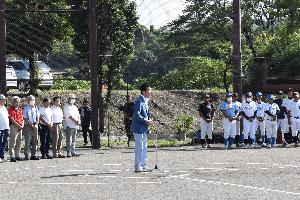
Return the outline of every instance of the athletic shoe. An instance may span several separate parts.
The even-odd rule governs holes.
[[[287,146],[287,142],[285,140],[282,145],[282,147],[286,147]]]
[[[143,168],[139,167],[141,168],[134,169],[136,170],[133,172],[138,173],[143,172]]]
[[[268,143],[267,148],[271,148],[271,145],[269,144]]]
[[[267,147],[266,143],[262,143],[261,146],[262,147]]]
[[[246,148],[245,144],[243,143],[241,143],[240,146],[240,148]]]
[[[208,143],[207,148],[211,148],[213,147],[209,144]]]
[[[254,144],[249,145],[250,148],[255,148],[257,146]]]
[[[207,146],[208,145],[204,144],[203,143],[202,148],[207,148]]]
[[[277,148],[277,146],[278,145],[274,144],[273,143],[272,148]]]

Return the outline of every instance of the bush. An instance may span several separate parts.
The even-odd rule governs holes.
[[[52,89],[61,90],[90,90],[91,86],[91,82],[86,80],[76,80],[73,78],[69,77],[64,79],[62,76],[58,76],[60,77],[55,77],[54,82]]]

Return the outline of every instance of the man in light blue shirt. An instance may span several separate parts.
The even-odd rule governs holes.
[[[40,114],[36,106],[35,105],[35,97],[31,95],[27,97],[27,103],[25,106],[23,110],[24,126],[23,131],[25,139],[25,149],[24,147],[25,160],[29,160],[29,155],[30,143],[31,145],[31,155],[30,159],[33,160],[39,160],[39,159],[36,155],[36,148],[38,136],[38,126]]]
[[[224,138],[224,145],[225,149],[232,148],[236,134],[236,122],[238,117],[239,111],[239,107],[238,109],[237,105],[232,102],[232,96],[231,94],[227,94],[226,96],[226,100],[220,105],[220,109],[222,112],[224,118],[223,118]],[[228,142],[229,139],[229,144]]]
[[[147,166],[147,137],[149,130],[149,126],[153,126],[153,122],[149,117],[149,113],[148,100],[150,96],[151,88],[146,84],[144,84],[140,86],[141,94],[136,100],[134,104],[134,110],[132,126],[132,132],[134,133],[135,143],[135,162],[134,169],[135,167],[135,172],[139,172],[148,171],[149,169]]]

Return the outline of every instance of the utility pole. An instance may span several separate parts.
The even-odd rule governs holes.
[[[243,76],[242,69],[242,60],[241,41],[241,0],[233,0],[233,58],[233,80],[234,92],[238,93],[241,100],[242,96],[242,80]]]
[[[5,28],[6,30],[5,19],[5,0],[0,0],[0,93],[7,95],[6,78],[6,33]]]
[[[99,124],[98,119],[99,121],[99,95],[98,74],[99,74],[98,69],[97,63],[98,59],[97,34],[97,26],[96,5],[96,0],[89,0],[89,15],[90,47],[90,51],[91,83],[91,103],[92,117],[91,122],[92,128],[93,142],[93,149],[98,149],[101,147],[100,143]]]

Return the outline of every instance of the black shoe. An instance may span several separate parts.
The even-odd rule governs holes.
[[[12,158],[11,157],[10,162],[17,162],[16,158]]]
[[[19,157],[15,158],[17,161],[23,161],[23,159]]]
[[[30,160],[28,156],[25,156],[24,160]]]
[[[39,160],[41,159],[35,156],[31,156],[30,160]]]
[[[48,159],[53,159],[53,157],[51,155],[47,154],[46,157]]]
[[[65,156],[60,154],[59,153],[58,158],[65,158]]]
[[[71,155],[67,155],[67,158],[71,158],[72,156]]]
[[[72,157],[79,157],[80,155],[76,153],[72,154]]]
[[[283,142],[282,147],[286,147],[287,146],[287,142]]]
[[[41,159],[46,159],[46,155],[42,155]]]

